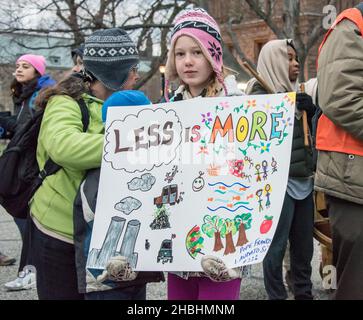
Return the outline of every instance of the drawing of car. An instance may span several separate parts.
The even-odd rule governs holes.
[[[168,239],[166,239],[162,241],[159,252],[158,251],[157,262],[158,264],[161,260],[163,264],[167,262],[168,262],[172,263],[173,259],[172,252],[172,240]]]
[[[162,189],[162,193],[161,196],[154,198],[154,205],[155,205],[159,208],[164,204],[176,205],[175,204],[175,203],[179,203],[178,198],[178,186],[175,184],[166,186]]]

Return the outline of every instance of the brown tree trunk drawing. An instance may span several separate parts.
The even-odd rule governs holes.
[[[222,249],[223,248],[223,244],[221,238],[220,232],[215,232],[214,235],[215,240],[214,245],[213,251],[217,251],[216,252]]]
[[[239,230],[238,238],[236,246],[242,246],[247,243],[249,242],[246,236],[244,225],[243,223],[240,223]]]
[[[226,245],[224,253],[224,255],[229,255],[227,254],[234,253],[236,250],[233,241],[232,232],[230,232],[226,234]]]

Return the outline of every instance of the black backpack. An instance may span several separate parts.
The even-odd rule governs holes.
[[[0,203],[9,214],[17,218],[26,218],[29,210],[28,204],[35,192],[39,188],[46,177],[57,172],[61,167],[49,158],[45,164],[44,169],[40,171],[36,158],[37,141],[44,112],[44,109],[35,111],[34,116],[29,119],[17,129],[13,137],[4,151],[0,158]],[[84,101],[81,99],[77,101],[82,114],[83,131],[86,132],[89,124],[89,116],[88,109]]]

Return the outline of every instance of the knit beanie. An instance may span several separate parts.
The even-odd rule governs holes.
[[[126,32],[119,28],[111,28],[113,29],[100,30],[96,31],[86,39],[83,60],[85,67],[85,71],[90,73],[106,87],[114,91],[119,90],[126,81],[130,72],[139,62],[138,50],[133,42]]]
[[[33,66],[36,71],[38,71],[41,76],[43,76],[45,73],[46,65],[46,61],[45,57],[41,55],[27,54],[26,55],[22,55],[22,56],[18,58],[16,62],[23,61],[27,62]]]
[[[166,82],[165,87],[165,93],[167,96],[169,82],[178,79],[175,63],[175,55],[174,51],[176,42],[179,37],[184,35],[193,38],[199,45],[204,55],[210,63],[216,75],[217,80],[221,83],[227,93],[222,73],[223,61],[223,56],[220,31],[218,24],[203,8],[196,8],[194,9],[184,10],[176,17],[171,37],[171,45],[169,50],[165,73]]]
[[[151,104],[151,102],[143,92],[135,90],[125,90],[121,91],[118,91],[112,94],[109,98],[105,100],[102,109],[102,119],[104,123],[106,120],[107,114],[107,110],[109,107],[118,106],[136,106],[147,105]]]

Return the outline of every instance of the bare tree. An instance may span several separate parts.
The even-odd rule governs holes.
[[[16,5],[8,7],[2,6],[0,17],[6,17],[6,19],[0,19],[0,33],[31,33],[51,35],[61,35],[73,39],[72,47],[77,47],[84,42],[86,36],[95,30],[113,27],[121,27],[130,32],[142,54],[149,52],[148,57],[151,61],[151,68],[138,83],[138,88],[147,82],[157,70],[160,64],[165,60],[167,51],[167,37],[175,17],[180,11],[188,6],[192,2],[187,0],[146,0],[142,1],[114,0],[44,0],[31,4],[24,0],[15,0]],[[159,54],[156,58],[150,54],[155,46],[159,46]],[[17,43],[28,49],[40,49],[32,47],[32,43]],[[31,23],[34,16],[38,22],[37,24]]]
[[[305,33],[302,32],[301,23],[301,18],[302,14],[300,6],[300,0],[268,0],[264,1],[254,0],[245,0],[249,7],[256,15],[258,17],[264,21],[267,25],[279,39],[289,38],[294,40],[297,52],[299,57],[301,70],[300,75],[300,80],[304,82],[304,74],[305,62],[310,49],[314,46],[320,37],[327,31],[323,29],[322,23],[315,24]],[[254,66],[253,62],[247,59],[240,46],[237,38],[232,29],[232,22],[236,22],[234,17],[230,17],[225,27],[232,41],[235,51],[241,59],[245,59],[253,66]],[[277,18],[276,3],[282,1],[282,20]],[[326,1],[326,4],[335,5],[337,0]],[[239,21],[243,21],[243,17],[239,17]]]

